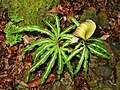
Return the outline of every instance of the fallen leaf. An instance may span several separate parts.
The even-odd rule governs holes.
[[[50,74],[46,81],[48,83],[52,81],[54,81],[55,77],[55,75],[54,74]]]
[[[28,84],[29,87],[38,87],[40,83],[41,78],[38,77],[36,78],[30,82]]]
[[[104,35],[100,38],[103,40],[105,40],[111,36],[109,35]]]
[[[29,87],[26,83],[20,80],[16,80],[16,83],[23,85],[21,86]]]

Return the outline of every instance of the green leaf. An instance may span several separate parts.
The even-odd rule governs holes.
[[[73,39],[71,38],[75,35],[69,34],[62,34],[60,39],[58,40],[69,39]]]
[[[106,54],[101,52],[97,47],[93,47],[89,45],[88,44],[88,48],[89,48],[91,53],[101,57],[104,58],[108,59],[110,57]]]
[[[86,76],[87,76],[88,68],[88,62],[89,56],[90,58],[89,52],[87,48],[84,49],[86,49],[85,52],[85,58],[83,66],[84,67]]]
[[[50,31],[48,30],[35,25],[31,25],[33,26],[26,26],[22,27],[18,30],[14,32],[11,33],[20,33],[26,31],[30,31],[31,32],[36,31],[49,35],[51,38],[56,39],[55,35]]]
[[[51,23],[50,22],[50,21],[43,19],[42,19],[45,24],[50,27],[52,31],[55,35],[57,38],[58,35],[57,30],[53,24]]]
[[[75,35],[84,39],[85,40],[86,40],[92,36],[95,31],[96,27],[96,24],[91,20],[86,20],[86,21],[80,24],[76,29],[74,33]]]
[[[89,38],[91,39],[88,39],[86,40],[92,43],[95,42],[103,44],[103,40],[101,38],[93,39]]]
[[[67,39],[69,40],[67,40],[63,43],[62,48],[63,48],[71,44],[71,40]]]
[[[26,51],[31,50],[37,45],[39,46],[45,43],[50,42],[51,42],[51,40],[46,38],[41,38],[43,39],[39,39],[33,42],[29,45],[26,46],[22,52],[23,55],[24,53],[25,55]]]
[[[35,71],[36,67],[37,68],[44,63],[53,52],[54,51],[56,47],[52,47],[54,48],[51,48],[51,50],[45,52],[44,55],[41,56],[40,61],[39,59],[37,63],[36,61],[33,65],[28,71],[31,72]]]
[[[85,75],[87,78],[88,71],[88,67],[89,65],[88,60],[85,60],[83,66],[85,71]]]
[[[58,72],[57,70],[58,75],[62,74],[63,70],[64,63],[63,60],[60,49],[59,48],[58,57]]]
[[[57,59],[57,53],[58,51],[57,48],[53,54],[51,59],[47,65],[46,70],[43,76],[42,75],[41,83],[42,85],[45,81],[45,80],[48,76],[51,71],[51,70],[55,63],[56,57]]]
[[[80,59],[75,70],[75,73],[73,74],[77,74],[81,67],[84,61],[85,55],[85,50],[87,49],[84,48]]]
[[[6,44],[12,46],[16,44],[21,42],[22,40],[23,33],[19,33],[18,35],[18,33],[12,34],[12,32],[16,32],[15,31],[20,29],[20,27],[13,24],[13,22],[9,21],[11,22],[7,23],[5,28],[4,31],[6,35]]]
[[[69,32],[71,32],[69,31],[76,28],[76,25],[70,25],[70,26],[66,28],[66,29],[61,32],[61,35],[66,33]]]
[[[11,21],[15,23],[18,23],[24,20],[24,17],[23,16],[19,17],[15,16],[10,16]]]
[[[76,19],[71,16],[69,16],[69,19],[77,25],[75,26],[79,26],[80,24]]]
[[[63,48],[61,47],[62,50],[69,53],[73,51],[68,48]]]
[[[97,43],[93,43],[88,46],[91,46],[99,49],[99,51],[101,51],[108,55],[109,55],[109,54],[106,48],[103,44]]]
[[[83,42],[79,42],[75,47],[75,49],[77,49],[84,44],[81,43]]]
[[[65,63],[67,65],[68,69],[72,76],[73,76],[73,69],[70,61],[67,61],[69,62]],[[69,57],[65,54],[65,52],[61,50],[62,56],[65,62],[66,62],[67,58]]]
[[[34,53],[33,59],[35,64],[35,62],[36,62],[41,54],[43,54],[43,53],[46,49],[47,48],[52,47],[50,46],[54,46],[54,45],[53,41],[52,43],[48,42],[50,43],[41,44],[43,45],[37,49]]]
[[[83,47],[82,47],[79,49],[75,50],[70,54],[65,63],[66,63],[71,60],[74,56],[76,56],[77,53],[81,53],[79,52],[83,50]]]
[[[61,28],[60,27],[60,22],[59,18],[55,13],[54,16],[53,16],[56,21],[57,28],[58,34],[57,35],[61,34],[60,33]]]

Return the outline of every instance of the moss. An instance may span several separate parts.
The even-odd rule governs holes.
[[[116,80],[117,84],[117,90],[120,90],[120,60],[117,64],[116,68],[117,74],[117,82]]]
[[[92,7],[91,7],[86,10],[84,12],[81,16],[80,21],[85,21],[87,19],[91,19],[95,21],[97,20],[96,11],[96,9]]]
[[[97,14],[97,12],[95,8],[93,7],[89,7],[91,8],[86,9],[81,16],[80,21],[81,22],[85,21],[87,19],[92,19],[94,21],[100,26],[104,28],[105,28],[109,27],[108,18],[106,13],[101,11]]]
[[[56,6],[58,2],[58,0],[0,0],[2,6],[8,9],[8,12],[9,16],[18,16],[16,17],[23,16],[24,18],[24,22],[22,22],[22,25],[34,25],[34,24],[36,25],[40,25],[41,23],[41,22],[40,18],[49,16],[48,10],[54,6]],[[52,3],[55,2],[57,3]]]
[[[98,23],[101,27],[105,28],[109,27],[108,18],[106,13],[101,11],[102,12],[99,12],[97,16],[98,16]]]

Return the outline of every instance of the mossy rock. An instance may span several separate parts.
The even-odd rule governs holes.
[[[1,3],[0,3],[3,7],[8,9],[8,15],[11,16],[19,16],[17,17],[22,16],[24,17],[24,22],[22,22],[22,25],[41,25],[41,18],[46,17],[50,16],[49,15],[49,14],[48,10],[53,7],[57,5],[58,4],[58,0],[0,0]],[[56,3],[53,3],[54,2]]]
[[[117,90],[120,90],[120,61],[119,61],[116,66],[117,76],[116,85],[117,83],[116,87],[117,85]]]
[[[96,10],[94,7],[89,7],[91,8],[86,9],[83,13],[80,18],[80,22],[82,22],[88,19],[90,19],[94,21],[98,20],[97,19]]]
[[[108,18],[107,14],[106,13],[101,11],[102,12],[99,12],[97,16],[98,16],[98,25],[99,25],[104,28],[105,28],[109,27]]]
[[[82,22],[88,19],[90,19],[96,22],[98,26],[102,27],[103,28],[108,28],[109,27],[108,18],[108,17],[106,13],[101,11],[100,12],[99,11],[97,15],[97,10],[93,7],[89,7],[91,8],[86,9],[80,17],[80,22]]]

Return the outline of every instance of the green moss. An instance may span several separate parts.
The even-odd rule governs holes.
[[[96,9],[92,7],[91,7],[86,10],[84,12],[81,16],[80,21],[85,21],[86,19],[90,19],[96,21],[97,19],[96,13]]]
[[[106,13],[101,11],[97,14],[96,12],[97,12],[95,8],[91,7],[87,9],[86,9],[81,16],[80,21],[81,22],[86,21],[84,20],[90,19],[94,21],[100,26],[104,28],[105,28],[109,27],[108,18]]]
[[[117,90],[120,90],[120,62],[118,62],[116,67],[117,75]]]
[[[106,13],[101,11],[102,12],[99,12],[97,16],[98,16],[98,24],[102,27],[106,28],[109,27],[108,18]]]
[[[39,20],[43,17],[47,17],[49,15],[48,10],[53,7],[57,5],[58,4],[58,0],[0,0],[2,6],[8,9],[8,12],[9,16],[16,16],[18,17],[23,16],[24,18],[24,22],[22,22],[22,25],[39,25],[41,24],[41,20]],[[57,3],[53,3],[53,1],[55,2]]]

